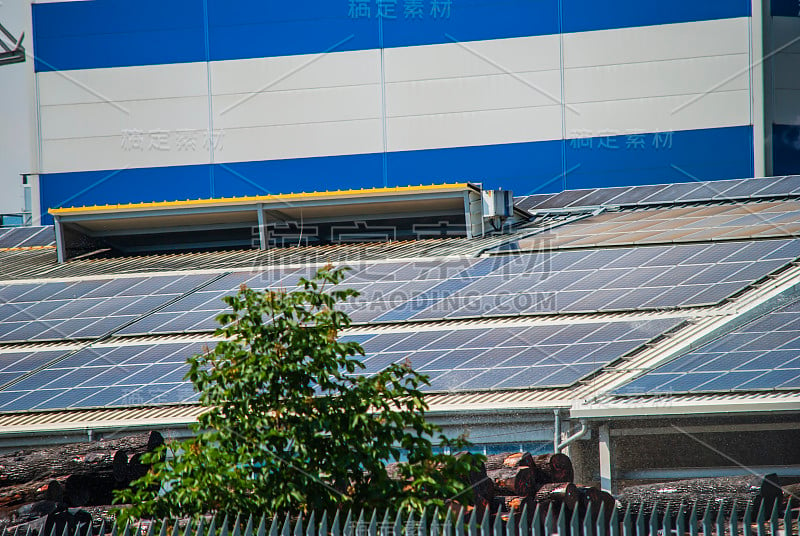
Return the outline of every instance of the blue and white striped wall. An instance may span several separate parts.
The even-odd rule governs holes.
[[[664,3],[635,0],[438,0],[440,10],[449,6],[449,17],[430,13],[436,0],[423,0],[422,18],[404,16],[410,0],[310,0],[298,3],[269,0],[93,0],[34,4],[33,13],[39,112],[42,207],[173,199],[471,180],[525,194],[571,188],[733,178],[763,175],[763,99],[750,66],[761,51],[754,43],[751,0],[673,0]],[[394,5],[395,19],[375,17],[380,3]],[[353,17],[350,3],[368,5],[371,17]]]

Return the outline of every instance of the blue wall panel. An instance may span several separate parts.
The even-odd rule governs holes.
[[[566,183],[569,190],[589,187],[633,185],[676,182],[699,181],[752,177],[754,172],[752,126],[743,126],[665,133],[615,136],[566,141]]]
[[[35,64],[36,71],[62,70],[203,61],[304,54],[404,46],[553,34],[559,31],[574,32],[749,16],[749,0],[673,0],[669,2],[643,2],[639,0],[611,0],[604,2],[585,0],[562,0],[563,22],[558,21],[559,2],[552,0],[457,0],[450,2],[447,10],[432,11],[432,0],[423,1],[422,16],[407,16],[404,2],[383,2],[395,6],[394,12],[378,18],[378,2],[368,0],[369,17],[352,12],[349,0],[309,0],[301,2],[266,0],[144,0],[137,2],[118,0],[96,0],[87,2],[33,4],[34,39],[38,60]],[[206,50],[205,22],[208,26],[208,54]]]
[[[577,188],[715,180],[753,176],[752,127],[736,127],[641,135],[644,145],[625,136],[440,149],[372,154],[189,166],[49,174],[40,177],[42,212],[52,207],[167,200],[371,187],[470,181],[483,183],[485,187],[511,189],[517,195],[554,192]],[[800,150],[795,149],[793,162],[800,165]]]
[[[773,128],[772,147],[773,145],[773,175],[787,175],[800,174],[800,126],[796,125],[779,125],[775,124]]]
[[[800,0],[771,0],[771,15],[776,16],[800,17]]]
[[[36,57],[34,66],[36,71],[62,70],[203,61],[206,57],[203,6],[203,0],[143,0],[132,2],[121,0],[99,0],[59,3],[33,4],[32,11]]]

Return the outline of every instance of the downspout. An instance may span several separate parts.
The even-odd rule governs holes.
[[[589,427],[586,419],[580,419],[580,429],[575,433],[571,435],[562,441],[560,441],[560,415],[557,409],[555,415],[555,421],[556,429],[554,440],[555,452],[559,453],[570,444],[584,437],[589,432]]]

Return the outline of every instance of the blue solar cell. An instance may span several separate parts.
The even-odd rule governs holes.
[[[120,316],[116,317],[102,318],[83,328],[75,331],[68,336],[71,338],[98,338],[118,328],[127,322],[137,318],[134,316],[128,316],[126,317]]]

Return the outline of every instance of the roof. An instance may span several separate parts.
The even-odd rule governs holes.
[[[156,209],[250,206],[258,204],[271,204],[284,205],[302,202],[315,202],[325,200],[351,200],[364,198],[385,197],[394,197],[405,194],[456,192],[476,189],[469,183],[445,184],[368,188],[296,193],[214,198],[203,199],[150,202],[55,208],[50,208],[48,213],[57,216],[146,211]]]
[[[795,177],[563,192],[522,198],[521,204],[533,207],[534,220],[507,235],[472,239],[452,237],[365,244],[345,244],[104,258],[102,254],[57,265],[52,250],[0,252],[0,280],[30,284],[46,282],[89,282],[145,274],[155,277],[190,276],[195,282],[183,294],[132,322],[150,328],[120,330],[98,338],[0,344],[0,354],[48,350],[55,358],[50,367],[85,349],[214,343],[209,328],[181,331],[173,319],[211,314],[198,306],[238,281],[264,269],[292,269],[342,261],[372,270],[376,278],[360,278],[355,285],[362,290],[382,285],[391,291],[403,285],[417,293],[400,305],[368,297],[380,307],[366,315],[356,308],[353,315],[361,321],[346,334],[363,338],[411,334],[407,355],[434,354],[430,341],[448,340],[452,334],[499,333],[492,356],[502,355],[503,330],[530,330],[546,358],[531,365],[484,363],[461,347],[450,350],[451,368],[473,370],[453,383],[455,389],[434,391],[425,396],[433,413],[441,416],[512,411],[548,414],[555,408],[569,409],[573,417],[605,417],[687,413],[748,412],[748,401],[765,410],[800,411],[800,390],[618,397],[612,393],[619,387],[775,307],[782,297],[800,292],[800,261],[796,253],[776,254],[778,244],[794,252],[800,214],[800,181]],[[21,432],[28,423],[40,430],[68,427],[167,425],[183,426],[197,416],[200,407],[154,396],[148,404],[132,402],[131,406],[0,413],[0,429]],[[571,383],[531,384],[526,388],[510,387],[504,375],[519,379],[529,370],[568,368],[577,364],[558,362],[559,352],[600,343],[582,338],[599,326],[617,329],[623,325],[659,322],[669,318],[679,321],[632,347],[598,357]],[[619,260],[629,254],[637,263],[624,266],[631,281],[629,295],[634,295],[638,285],[649,289],[667,274],[675,280],[658,282],[683,289],[704,266],[722,278],[742,272],[719,297],[676,308],[653,295],[651,307],[630,299],[625,306],[610,311],[599,307],[627,289],[607,284],[614,278],[591,279],[602,274],[621,275]],[[485,305],[496,289],[505,287],[512,297],[552,287],[565,297],[588,292],[588,297],[564,302],[551,309],[531,312],[518,308],[501,315],[479,308],[473,316],[454,314],[473,302]],[[434,262],[445,265],[458,259],[459,273],[397,280],[381,279],[389,269],[413,273]],[[576,330],[573,340],[563,343],[537,338],[555,326],[566,326],[560,337],[569,339],[567,328]],[[496,373],[500,379],[487,388],[464,378]],[[440,302],[446,314],[423,315],[429,302]],[[4,404],[14,389],[0,389],[0,404]],[[595,304],[590,308],[571,307],[583,299]],[[674,264],[653,264],[653,259],[675,258]],[[768,259],[763,269],[752,266],[758,258]],[[545,277],[530,278],[545,263]],[[388,347],[376,354],[385,357],[396,351]],[[4,379],[17,373],[0,368]],[[163,285],[150,278],[140,285]],[[127,300],[139,299],[135,292],[126,292]],[[20,378],[2,382],[12,387]],[[182,299],[193,305],[179,308]],[[533,262],[514,264],[523,257]],[[0,311],[0,338],[4,325]]]

